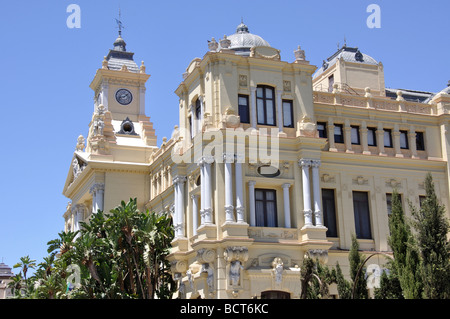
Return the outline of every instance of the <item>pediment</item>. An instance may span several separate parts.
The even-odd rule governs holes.
[[[88,164],[87,160],[82,156],[80,152],[74,152],[66,180],[63,191],[63,193],[65,193],[72,183],[77,179],[87,166]]]

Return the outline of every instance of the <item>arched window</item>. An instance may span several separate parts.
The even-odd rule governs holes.
[[[276,111],[274,91],[273,87],[268,86],[264,85],[261,85],[257,87],[256,95],[257,107],[257,123],[263,125],[267,125],[276,126]]]

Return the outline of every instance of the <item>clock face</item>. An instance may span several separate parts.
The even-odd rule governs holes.
[[[116,99],[120,104],[125,105],[126,105],[130,104],[132,100],[132,96],[131,92],[126,89],[119,89],[116,93]]]

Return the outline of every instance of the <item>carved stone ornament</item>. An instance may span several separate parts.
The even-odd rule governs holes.
[[[215,257],[215,250],[203,248],[197,251],[197,258],[198,262],[202,264],[206,263],[210,263],[214,261]]]
[[[223,119],[222,121],[226,129],[227,128],[235,128],[239,127],[240,123],[240,116],[236,115],[233,109],[229,107],[226,110],[224,116],[223,114]]]
[[[75,157],[72,162],[72,166],[73,172],[74,180],[80,175],[86,166],[87,165],[83,162],[80,163],[80,162],[77,157]]]
[[[250,50],[250,57],[261,58],[275,60],[280,60],[280,51],[277,49],[270,47],[263,46],[259,47],[252,47]]]
[[[211,40],[208,40],[208,49],[211,51],[217,51],[218,47],[218,44],[214,37],[213,36]]]
[[[291,92],[291,81],[283,81],[283,88],[284,92]]]
[[[273,260],[272,265],[272,270],[274,277],[275,283],[279,285],[280,284],[282,283],[282,278],[283,274],[284,266],[282,259],[279,257],[277,257]]]
[[[76,151],[80,151],[80,152],[84,151],[85,145],[85,138],[81,135],[80,134],[77,140]]]
[[[299,125],[300,132],[302,136],[312,137],[316,137],[315,136],[317,132],[316,128],[316,124],[313,122],[311,120],[309,116],[305,115],[302,119]]]
[[[247,87],[248,86],[247,75],[244,75],[240,74],[239,77],[239,86],[243,87]]]

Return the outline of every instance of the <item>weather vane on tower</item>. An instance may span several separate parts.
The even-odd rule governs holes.
[[[121,10],[119,6],[119,19],[115,18],[117,19],[115,19],[119,29],[119,36],[121,36],[121,32],[124,27],[122,22],[121,19]]]

